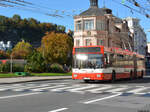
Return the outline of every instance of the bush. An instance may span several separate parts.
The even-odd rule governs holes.
[[[0,71],[1,73],[10,72],[10,63],[5,63],[7,64],[0,64]]]
[[[52,64],[50,67],[50,72],[55,73],[64,73],[63,66],[59,64],[55,63],[56,64]]]
[[[5,63],[7,64],[0,64],[0,72],[2,73],[6,73],[10,72],[10,63]],[[13,67],[12,70],[14,72],[23,72],[24,70],[24,66],[22,66],[19,64],[13,64],[12,67]]]
[[[13,67],[13,72],[24,72],[24,66],[22,66],[18,64],[14,64]]]
[[[44,67],[42,65],[36,64],[35,63],[31,65],[29,64],[25,65],[25,72],[31,72],[40,73],[44,72]]]
[[[35,50],[32,54],[27,57],[27,64],[25,66],[25,72],[34,72],[38,73],[45,72],[46,66],[45,61],[44,63],[44,59],[41,53],[36,51]]]

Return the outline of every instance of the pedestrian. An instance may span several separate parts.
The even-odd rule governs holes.
[[[64,64],[63,68],[65,72],[68,72],[68,68],[66,64]]]

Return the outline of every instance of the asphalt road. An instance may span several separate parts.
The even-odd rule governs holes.
[[[146,77],[143,79],[137,79],[132,81],[128,80],[126,80],[118,81],[112,84],[113,83],[107,82],[98,82],[84,83],[83,81],[73,80],[54,80],[48,81],[32,82],[16,84],[4,85],[0,85],[0,112],[143,112],[139,110],[150,110],[150,77]]]

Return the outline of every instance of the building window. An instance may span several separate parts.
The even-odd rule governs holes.
[[[77,21],[76,24],[76,31],[80,31],[81,29],[81,21]]]
[[[76,46],[80,46],[80,40],[78,40],[80,39],[76,40]]]
[[[97,20],[97,30],[106,30],[106,25],[105,21],[101,20]]]
[[[137,24],[137,22],[133,22],[133,25],[136,26]]]
[[[102,45],[103,47],[104,43],[104,40],[97,40],[97,45]]]
[[[86,46],[90,46],[91,44],[91,39],[87,39],[86,38],[85,43]]]
[[[94,20],[85,20],[84,23],[84,29],[87,30],[93,30],[94,28]]]
[[[137,31],[135,31],[135,36],[137,36]]]

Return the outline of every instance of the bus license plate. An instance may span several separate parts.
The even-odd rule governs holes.
[[[90,80],[90,78],[85,77],[84,80]]]

